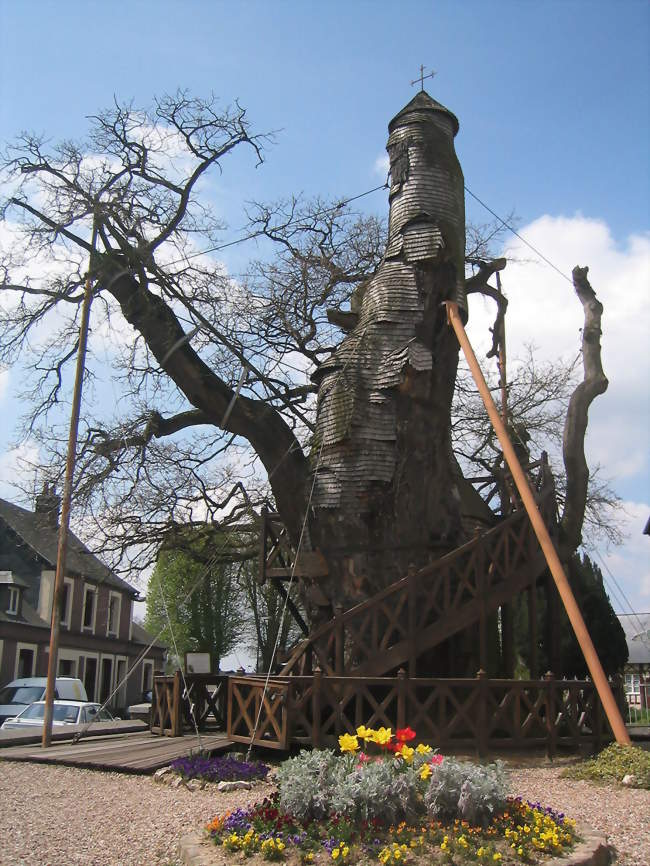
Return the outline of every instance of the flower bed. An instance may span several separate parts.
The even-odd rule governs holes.
[[[339,739],[341,755],[328,750],[305,752],[284,762],[277,771],[278,792],[257,805],[218,816],[205,828],[211,841],[238,858],[256,855],[267,861],[286,861],[292,864],[317,863],[386,864],[531,863],[566,853],[576,843],[575,822],[539,804],[508,798],[505,771],[500,763],[482,766],[443,757],[426,745],[409,746],[416,735],[411,729],[371,729],[361,726],[356,736],[344,735]]]
[[[231,781],[252,781],[265,778],[269,770],[268,766],[258,761],[244,761],[228,755],[219,757],[211,757],[199,754],[187,756],[176,760],[169,766],[184,779],[199,779],[210,782]]]

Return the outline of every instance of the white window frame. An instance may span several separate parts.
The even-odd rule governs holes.
[[[19,607],[20,593],[18,588],[14,586],[9,586],[9,598],[8,607],[6,613],[13,615],[17,615]]]
[[[88,659],[94,659],[96,663],[95,688],[93,693],[88,695],[88,700],[92,702],[96,702],[96,697],[98,693],[100,664],[99,660],[100,656],[99,652],[87,651],[84,650],[79,653],[79,659],[84,658],[83,671],[83,677],[80,677],[85,686],[85,682],[87,671],[87,663]],[[80,670],[80,666],[78,663],[78,670]]]
[[[98,604],[98,589],[95,585],[86,583],[84,586],[84,591],[81,620],[81,631],[84,632],[94,634],[95,630]],[[92,623],[91,627],[85,624],[85,616],[87,595],[92,592],[94,596],[93,608]]]
[[[121,607],[122,597],[119,592],[109,591],[108,599],[106,623],[107,633],[106,631],[107,636],[114,637],[118,637],[120,632]],[[111,602],[113,599],[117,599],[116,625],[114,629],[110,629],[111,611]]]
[[[24,649],[32,650],[33,654],[33,664],[31,673],[27,676],[34,676],[34,672],[37,666],[37,662],[38,644],[26,643],[18,642],[16,645],[14,671],[14,679],[18,679],[19,675],[18,671],[19,667],[20,652]]]
[[[118,673],[120,664],[122,661],[124,664],[124,676],[128,675],[128,659],[126,656],[120,655],[115,655],[114,672],[114,681],[112,690],[117,689],[113,699],[113,705],[119,707],[126,706],[127,696],[128,676],[125,680],[123,684],[119,685]]]
[[[116,661],[115,655],[111,653],[100,653],[99,655],[97,679],[96,686],[97,686],[96,693],[98,696],[97,701],[103,703],[106,698],[102,698],[101,688],[102,682],[102,672],[104,661],[109,660],[111,664],[111,674],[109,684],[109,693],[107,697],[111,705],[115,697],[116,696],[111,696],[113,692],[115,683]]]
[[[66,629],[70,630],[73,595],[75,581],[71,578],[64,577],[63,582],[68,588],[66,603],[66,610],[61,612],[60,626]]]
[[[60,666],[61,661],[73,661],[73,673],[66,675],[77,678],[79,674],[79,663],[80,653],[77,651],[70,650],[63,648],[59,648],[57,656],[57,669],[58,667],[57,677],[65,676],[61,673]]]

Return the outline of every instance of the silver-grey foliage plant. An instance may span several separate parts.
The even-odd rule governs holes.
[[[334,814],[360,820],[379,818],[391,822],[410,819],[423,812],[422,800],[418,795],[418,782],[416,773],[400,761],[380,761],[357,765],[353,756],[336,756],[330,751],[305,752],[283,763],[277,773],[281,808],[301,820],[309,818],[317,819]]]
[[[334,782],[334,770],[338,759],[331,750],[302,751],[298,756],[287,760],[281,764],[277,771],[277,778],[280,797],[280,807],[284,810],[300,820],[311,818],[321,819],[330,813],[330,804]]]
[[[434,767],[424,799],[428,814],[433,817],[442,820],[465,819],[473,825],[486,825],[494,814],[505,807],[508,790],[507,776],[502,762],[481,766],[466,762],[460,762],[450,758],[445,758],[442,763]]]

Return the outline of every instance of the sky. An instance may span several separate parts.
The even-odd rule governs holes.
[[[582,311],[566,278],[575,264],[590,265],[590,279],[604,305],[603,360],[611,387],[592,407],[587,446],[590,465],[599,464],[626,506],[621,525],[628,537],[620,548],[598,548],[616,611],[650,611],[650,539],[641,533],[650,512],[650,470],[648,458],[650,355],[648,346],[650,295],[649,73],[650,5],[646,0],[478,0],[303,2],[297,0],[206,2],[153,0],[105,2],[0,2],[0,139],[6,141],[23,130],[42,132],[53,139],[82,136],[89,116],[118,99],[148,106],[153,95],[185,88],[199,96],[214,92],[226,106],[239,99],[255,131],[276,133],[260,168],[249,158],[228,159],[215,187],[216,205],[226,224],[224,242],[240,237],[248,200],[271,201],[298,193],[346,198],[372,189],[385,181],[387,122],[413,97],[421,63],[437,74],[425,82],[428,92],[458,115],[461,127],[455,143],[468,188],[499,215],[516,214],[518,231],[566,276],[553,270],[512,235],[505,243],[514,259],[503,274],[504,289],[511,302],[508,315],[509,354],[514,357],[525,343],[535,343],[542,358],[574,358],[579,345]],[[17,455],[11,446],[21,405],[20,380],[0,369],[0,495],[12,498]],[[470,337],[482,348],[488,316],[479,299],[470,306]],[[227,268],[236,273],[256,251],[243,244],[223,252]],[[356,202],[365,213],[387,214],[387,192],[379,190]],[[479,223],[492,219],[473,197],[467,196],[467,217]]]

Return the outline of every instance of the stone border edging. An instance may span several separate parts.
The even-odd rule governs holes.
[[[610,866],[614,861],[614,849],[607,842],[606,837],[603,833],[579,828],[579,832],[583,839],[571,853],[565,857],[547,860],[548,866]],[[208,843],[200,833],[193,833],[182,837],[178,845],[178,851],[183,866],[218,866],[225,861],[219,856],[220,852],[212,843]]]

